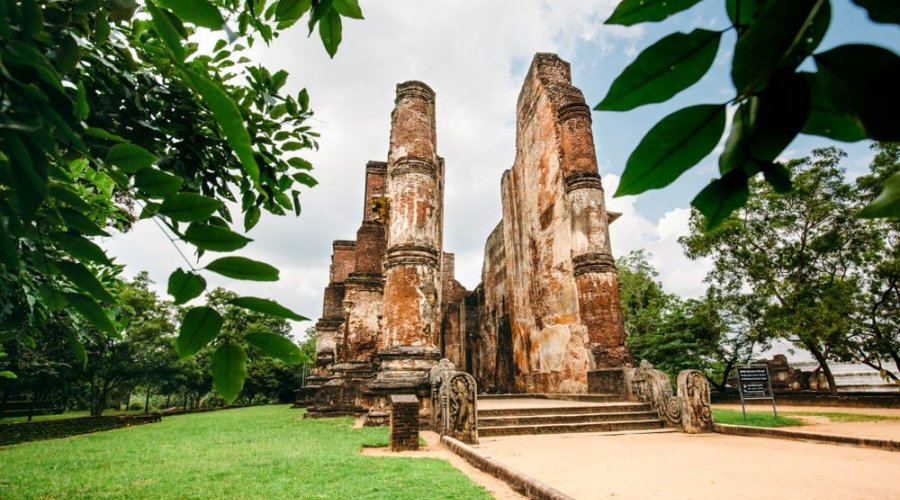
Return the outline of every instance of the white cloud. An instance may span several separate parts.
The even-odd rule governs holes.
[[[690,208],[676,208],[667,212],[656,221],[649,220],[634,208],[639,196],[626,196],[618,198],[609,198],[606,205],[610,211],[621,212],[622,216],[610,226],[610,236],[613,253],[616,257],[622,256],[633,250],[644,249],[651,255],[650,262],[657,270],[664,288],[668,292],[677,294],[683,297],[697,297],[703,294],[707,288],[703,281],[711,266],[710,259],[691,260],[686,257],[678,239],[682,236],[689,234]],[[607,193],[614,193],[621,179],[616,175],[610,174],[603,177],[604,188]]]

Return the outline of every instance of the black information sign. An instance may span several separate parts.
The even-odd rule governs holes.
[[[777,410],[775,406],[774,395],[772,388],[767,365],[752,365],[737,368],[738,384],[744,418],[746,421],[746,413],[745,400],[768,399],[772,400],[773,413],[777,418]]]

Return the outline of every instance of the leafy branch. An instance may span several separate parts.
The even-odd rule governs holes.
[[[627,111],[646,104],[664,102],[698,82],[711,68],[723,33],[734,28],[737,34],[730,74],[737,94],[726,103],[697,105],[674,112],[660,121],[644,137],[628,159],[616,196],[636,194],[666,186],[711,153],[724,133],[726,106],[737,106],[732,126],[719,159],[720,178],[712,181],[691,202],[704,216],[707,229],[714,228],[749,200],[748,180],[760,173],[778,193],[791,190],[790,172],[775,160],[798,134],[816,135],[847,142],[863,140],[900,141],[900,104],[896,90],[900,84],[900,57],[885,48],[860,44],[843,45],[824,52],[815,52],[831,23],[830,0],[725,0],[730,26],[718,31],[702,30],[668,35],[644,50],[615,80],[607,94],[594,109],[602,111]],[[696,5],[701,0],[623,0],[605,23],[628,26],[662,20]],[[900,217],[900,174],[887,179],[879,196],[859,213],[859,217]],[[867,11],[872,22],[900,24],[894,0],[852,0]],[[797,71],[800,65],[811,57],[818,71],[814,72]]]

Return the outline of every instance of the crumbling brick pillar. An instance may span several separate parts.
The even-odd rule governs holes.
[[[397,451],[418,450],[419,446],[419,413],[420,403],[417,397],[413,395],[390,395],[392,409],[390,419],[390,445],[391,451]]]
[[[608,222],[601,179],[598,172],[592,135],[590,110],[579,93],[570,95],[558,109],[561,150],[561,160],[571,225],[571,252],[578,296],[580,317],[587,328],[595,368],[612,368],[631,365],[631,357],[625,346],[625,334],[620,302],[618,276],[610,246]]]
[[[392,120],[386,184],[388,210],[386,227],[387,247],[384,260],[384,302],[382,330],[377,341],[379,372],[370,389],[373,394],[381,395],[411,393],[427,398],[429,393],[428,373],[442,355],[435,341],[439,334],[442,290],[441,280],[443,186],[443,160],[436,154],[435,94],[426,84],[415,81],[398,84]]]
[[[440,189],[441,163],[436,153],[436,140],[434,106],[434,92],[422,82],[411,81],[397,85],[396,106],[392,115],[392,126],[387,170],[389,207],[386,257],[384,262],[385,282],[384,334],[379,345],[384,348],[415,346],[420,347],[433,347],[440,306],[440,248],[442,196]]]

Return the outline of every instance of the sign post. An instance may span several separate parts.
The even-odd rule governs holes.
[[[759,400],[768,399],[772,401],[773,413],[777,419],[777,412],[768,369],[768,365],[748,365],[747,367],[737,367],[738,383],[744,420],[747,420],[745,400]]]

